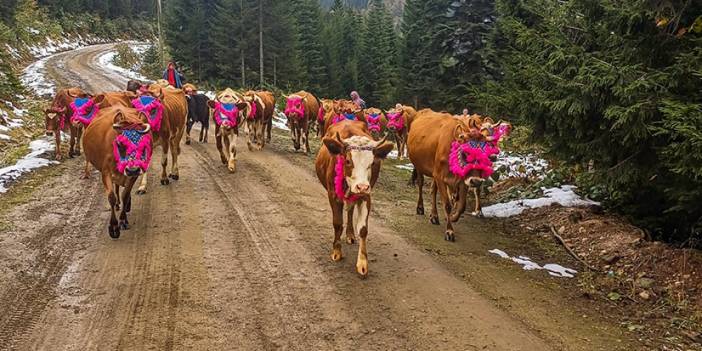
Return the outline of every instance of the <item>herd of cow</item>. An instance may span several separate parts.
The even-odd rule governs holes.
[[[382,162],[395,147],[387,138],[392,137],[398,145],[398,158],[408,156],[414,166],[412,181],[418,188],[417,214],[424,215],[422,190],[425,176],[433,177],[430,222],[438,226],[437,193],[441,195],[446,221],[445,240],[455,241],[453,225],[465,211],[468,194],[472,191],[475,198],[474,216],[481,216],[480,191],[482,182],[493,173],[492,163],[499,152],[498,141],[511,131],[511,125],[478,116],[457,116],[428,109],[417,111],[412,107],[399,104],[387,112],[376,108],[360,109],[352,101],[319,99],[309,92],[301,91],[285,97],[284,114],[291,132],[294,149],[310,154],[309,133],[314,130],[322,143],[315,162],[316,174],[327,192],[333,216],[334,238],[331,259],[338,262],[342,257],[341,238],[346,213],[346,241],[351,244],[359,240],[356,270],[362,277],[368,274],[366,242],[371,201],[371,190],[379,177]],[[237,140],[241,126],[249,151],[261,151],[271,139],[272,124],[276,106],[274,94],[267,91],[238,92],[229,88],[222,90],[212,99],[198,92],[194,86],[187,84],[181,89],[172,88],[163,80],[152,84],[130,81],[125,91],[108,92],[92,95],[79,88],[71,88],[58,91],[50,107],[45,110],[47,135],[54,134],[56,142],[56,159],[61,157],[61,131],[70,135],[69,157],[80,156],[81,145],[86,159],[85,178],[90,176],[92,166],[99,171],[112,210],[107,232],[115,239],[130,226],[127,217],[131,207],[131,191],[138,178],[142,176],[137,194],[147,192],[147,173],[154,147],[160,145],[162,149],[160,182],[164,185],[179,179],[178,159],[182,137],[186,133],[186,145],[191,143],[190,133],[194,123],[202,123],[198,142],[207,143],[210,120],[214,121],[216,144],[223,164],[234,174],[237,167]],[[169,150],[171,157],[171,169],[167,174]]]

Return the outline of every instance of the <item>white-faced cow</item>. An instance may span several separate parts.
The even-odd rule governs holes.
[[[347,211],[347,242],[352,243],[359,237],[359,247],[356,265],[357,272],[364,278],[368,273],[368,264],[366,246],[366,241],[368,233],[368,218],[371,208],[371,191],[379,176],[382,161],[393,148],[393,144],[373,140],[364,122],[346,120],[331,126],[323,139],[323,144],[317,156],[315,164],[318,178],[327,191],[328,199],[332,210],[334,233],[333,247],[331,257],[334,262],[342,259],[341,240],[341,235],[343,228],[344,211]]]
[[[229,171],[233,173],[236,171],[237,159],[237,153],[236,144],[243,115],[242,111],[246,109],[247,105],[241,95],[229,88],[227,88],[216,95],[215,100],[210,100],[208,104],[213,110],[213,118],[215,122],[215,133],[217,147],[223,164],[227,165]]]

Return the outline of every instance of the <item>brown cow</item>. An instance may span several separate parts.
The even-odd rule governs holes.
[[[309,139],[309,127],[316,121],[320,108],[320,104],[317,98],[313,95],[305,91],[300,91],[292,95],[286,96],[286,107],[284,113],[288,120],[288,126],[291,131],[292,140],[296,151],[299,151],[304,144],[306,154],[310,154]]]
[[[239,127],[243,120],[243,112],[248,106],[241,95],[229,88],[225,88],[222,92],[218,93],[214,100],[209,100],[208,105],[213,111],[213,118],[215,122],[216,130],[216,144],[223,164],[227,165],[230,172],[234,173],[236,170],[236,155],[237,157],[236,143],[239,133]],[[227,149],[227,153],[223,152],[223,147]]]
[[[349,244],[353,243],[356,237],[360,237],[358,256],[356,266],[357,272],[364,278],[368,273],[368,265],[366,249],[366,240],[368,232],[368,215],[371,209],[371,191],[379,176],[382,161],[393,148],[394,144],[383,141],[374,141],[368,131],[365,123],[358,121],[341,121],[330,128],[323,140],[323,144],[318,153],[315,164],[318,178],[327,191],[333,217],[334,236],[333,249],[331,255],[333,261],[341,261],[342,255],[340,238],[343,227],[343,211],[347,210],[347,240]]]
[[[136,97],[136,94],[129,92],[110,92],[103,93],[89,99],[76,98],[71,104],[72,115],[70,119],[71,126],[82,133],[83,129],[87,127],[99,114],[100,110],[113,106],[118,106],[131,107],[131,100]],[[89,163],[86,159],[85,169],[82,178],[86,179],[90,177],[90,170]]]
[[[386,117],[388,121],[387,127],[391,134],[393,134],[398,146],[398,157],[401,161],[405,155],[407,147],[407,140],[411,125],[417,113],[415,109],[409,106],[397,104],[395,108],[386,112]]]
[[[163,88],[155,83],[142,91],[142,95],[132,101],[133,106],[148,115],[154,137],[154,144],[160,144],[163,150],[161,162],[162,167],[161,180],[162,185],[170,184],[169,178],[175,180],[179,180],[178,157],[180,153],[180,143],[184,134],[188,110],[187,100],[184,93],[181,89]],[[142,178],[137,194],[145,194],[147,190],[147,178],[146,173]],[[168,155],[169,149],[172,157],[171,173],[167,175]]]
[[[115,239],[119,238],[121,229],[128,229],[127,213],[131,211],[131,191],[138,177],[147,170],[153,149],[153,141],[148,116],[132,108],[120,106],[114,106],[98,111],[98,117],[86,129],[83,143],[86,159],[97,169],[101,172],[102,180],[111,208],[111,216],[108,228],[109,236]],[[116,215],[119,193],[119,186],[124,187],[122,198],[122,207],[118,222]]]
[[[46,135],[54,135],[55,139],[55,157],[58,161],[62,158],[61,151],[61,132],[69,133],[70,137],[69,150],[69,157],[80,156],[82,129],[71,126],[70,119],[73,114],[71,104],[77,99],[87,99],[92,96],[79,88],[75,88],[62,89],[57,92],[50,107],[44,111],[45,115],[45,123]]]
[[[247,145],[250,151],[253,151],[253,145],[256,145],[257,150],[261,150],[265,147],[266,141],[270,141],[273,117],[275,106],[275,98],[272,92],[265,91],[247,91],[243,97],[246,104],[246,119]]]
[[[364,118],[368,126],[369,131],[373,136],[375,140],[379,140],[385,133],[387,126],[387,119],[381,109],[373,108],[368,108],[363,111]]]
[[[485,172],[467,167],[470,161],[469,154],[459,146],[472,142],[482,145],[483,149],[490,148],[485,137],[479,131],[470,129],[462,120],[458,119],[447,113],[439,113],[426,109],[419,112],[414,120],[408,136],[408,145],[409,157],[415,167],[412,178],[416,178],[419,191],[417,210],[417,214],[424,214],[422,191],[424,176],[429,176],[433,178],[432,189],[432,210],[430,219],[433,224],[439,224],[436,197],[437,189],[440,193],[446,214],[447,225],[444,239],[455,242],[455,237],[452,222],[457,221],[465,210],[465,200],[467,187],[481,187]],[[482,154],[486,159],[491,155],[491,151]],[[476,211],[479,211],[479,198],[476,199]],[[480,194],[476,191],[476,197]]]

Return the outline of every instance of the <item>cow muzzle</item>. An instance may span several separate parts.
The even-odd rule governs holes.
[[[352,194],[355,195],[359,195],[364,196],[370,195],[371,189],[370,185],[365,183],[360,183],[355,185],[352,189]]]
[[[137,177],[142,174],[141,173],[142,171],[140,167],[127,167],[129,168],[125,168],[125,176],[130,177]]]
[[[468,186],[472,187],[476,187],[476,188],[481,186],[485,180],[485,179],[478,177],[470,177],[465,180],[465,184]]]

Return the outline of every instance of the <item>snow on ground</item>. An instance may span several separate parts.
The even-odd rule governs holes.
[[[115,51],[110,51],[101,55],[96,59],[99,65],[130,79],[133,79],[143,81],[148,81],[148,79],[139,73],[132,70],[123,68],[118,66],[114,64],[114,59],[118,53]]]
[[[487,251],[502,258],[508,259],[522,266],[524,270],[546,270],[550,276],[559,277],[573,278],[577,271],[573,269],[564,267],[558,264],[546,264],[542,266],[537,263],[533,262],[529,257],[523,256],[511,257],[505,252],[499,249],[495,249]]]
[[[40,157],[41,156],[46,153],[54,150],[54,145],[47,137],[30,142],[29,147],[31,152],[21,159],[14,165],[2,168],[0,168],[0,193],[5,193],[8,189],[7,187],[9,183],[13,181],[25,173],[29,172],[34,169],[40,168],[52,164],[58,163],[57,161],[53,161]]]
[[[20,127],[23,125],[23,120],[15,118],[10,118],[10,115],[4,110],[0,109],[0,122],[5,124],[0,124],[0,141],[7,141],[11,140],[11,136],[7,135],[12,129]],[[27,111],[16,107],[9,101],[5,101],[4,104],[11,109],[14,115],[20,117],[24,116]]]
[[[414,167],[412,163],[407,163],[405,164],[395,165],[396,168],[405,170],[412,171],[414,170]]]
[[[276,109],[276,112],[274,113],[273,120],[273,127],[286,131],[290,131],[290,130],[287,125],[287,117],[281,112]]]
[[[501,175],[500,179],[511,178],[523,178],[533,176],[537,177],[539,179],[543,179],[549,167],[549,162],[533,154],[520,155],[515,153],[506,152],[500,154],[497,161],[493,164],[496,170],[503,168],[507,170]]]
[[[37,95],[43,97],[51,97],[55,91],[56,87],[54,83],[47,78],[47,71],[45,66],[47,61],[50,57],[46,57],[37,61],[26,67],[23,71],[21,78],[22,83]]]
[[[545,197],[534,199],[524,199],[511,201],[506,203],[502,203],[489,206],[483,208],[483,214],[487,217],[494,217],[505,218],[521,214],[525,210],[531,208],[536,208],[548,206],[552,204],[557,203],[565,207],[583,206],[592,205],[599,205],[598,202],[593,201],[582,198],[574,192],[575,186],[571,185],[565,185],[557,188],[542,189]]]

